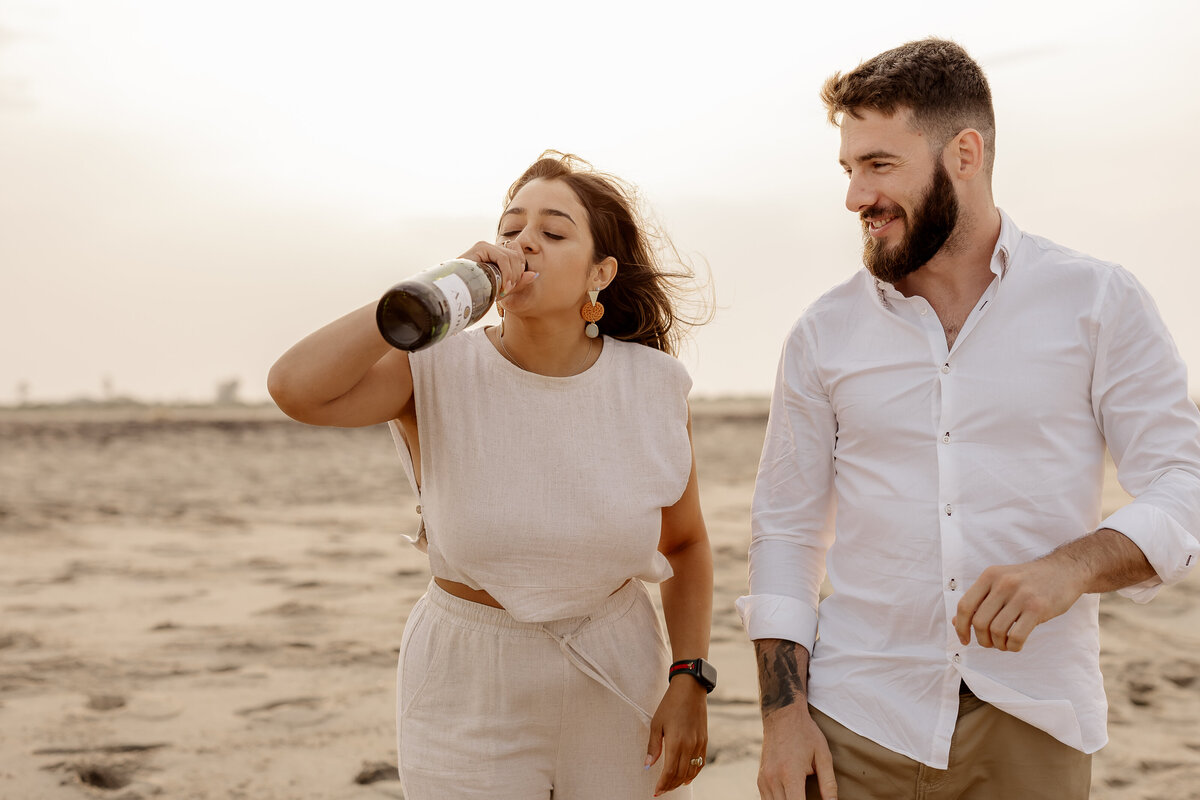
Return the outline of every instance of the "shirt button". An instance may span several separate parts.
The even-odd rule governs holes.
[[[929,309],[925,308],[920,311],[920,314],[922,317],[927,316]]]
[[[941,370],[942,373],[947,374],[950,372],[950,365],[947,363],[942,365]]]
[[[942,443],[950,443],[951,439],[949,432],[947,432],[943,435],[942,439]]]
[[[953,515],[952,514],[953,509],[951,504],[946,504],[944,507],[944,511],[947,516]]]
[[[961,658],[960,654],[954,654],[951,660],[955,663],[961,663]]]
[[[956,590],[957,586],[957,582],[955,578],[951,578],[948,583],[948,588],[952,591]]]

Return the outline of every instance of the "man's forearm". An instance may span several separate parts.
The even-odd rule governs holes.
[[[1072,569],[1078,578],[1081,593],[1099,593],[1113,591],[1140,583],[1155,576],[1155,571],[1139,547],[1122,533],[1109,529],[1101,529],[1060,546],[1046,556],[1047,560],[1058,561]]]
[[[762,714],[764,718],[775,711],[797,703],[807,707],[809,651],[804,647],[794,642],[778,639],[764,639],[754,641],[757,660]]]

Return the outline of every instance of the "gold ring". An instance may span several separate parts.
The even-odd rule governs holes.
[[[690,760],[691,766],[703,766],[704,762],[703,756],[698,756]]]

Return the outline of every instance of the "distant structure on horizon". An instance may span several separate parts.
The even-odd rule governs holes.
[[[214,404],[220,406],[237,405],[241,402],[238,397],[240,385],[240,380],[235,378],[217,383]]]

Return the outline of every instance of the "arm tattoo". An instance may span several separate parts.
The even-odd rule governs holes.
[[[807,697],[807,657],[802,668],[797,658],[797,651],[803,649],[791,642],[777,641],[770,646],[760,641],[755,642],[758,666],[762,713],[764,717],[774,711],[788,706],[798,701],[805,702]]]

